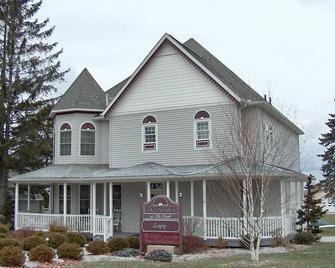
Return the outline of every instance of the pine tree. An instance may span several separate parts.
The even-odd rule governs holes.
[[[46,154],[50,159],[50,148],[46,149],[50,144],[41,147],[42,137],[50,134],[50,124],[42,111],[47,105],[46,99],[56,90],[55,83],[63,79],[67,71],[61,71],[59,57],[63,50],[57,50],[57,43],[49,43],[48,40],[54,31],[54,27],[48,27],[49,20],[40,21],[35,17],[42,4],[42,1],[26,0],[0,0],[0,183],[0,206],[3,202],[8,191],[7,180],[10,172],[23,172],[26,168],[22,166],[27,164],[34,168],[44,165]],[[50,143],[50,139],[44,142]]]
[[[301,226],[306,225],[307,232],[319,233],[319,229],[316,224],[322,217],[326,212],[323,205],[321,205],[322,199],[316,198],[316,194],[320,192],[321,188],[317,185],[312,185],[312,181],[316,179],[311,175],[308,178],[308,182],[305,187],[306,192],[303,203],[302,208],[297,211],[298,217],[298,221],[296,224]]]
[[[322,166],[322,171],[325,178],[322,182],[324,186],[327,197],[335,198],[335,114],[330,114],[330,118],[326,124],[329,128],[329,132],[321,135],[323,136],[319,139],[321,144],[326,148],[325,152],[321,156],[324,163]]]

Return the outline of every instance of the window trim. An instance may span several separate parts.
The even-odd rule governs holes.
[[[59,157],[67,157],[72,156],[72,146],[73,142],[72,137],[73,136],[72,133],[73,127],[71,123],[67,121],[63,122],[59,125],[59,144],[58,142],[59,154],[58,152]],[[61,133],[64,132],[70,132],[71,134],[70,150],[70,154],[68,155],[61,155],[61,148],[60,150],[61,144]],[[70,126],[70,130],[61,130],[61,128],[64,124],[68,124]]]
[[[159,135],[158,130],[158,122],[157,117],[151,114],[149,114],[144,117],[142,121],[142,130],[141,137],[142,135],[141,142],[142,153],[151,153],[158,152],[158,139]],[[153,150],[144,150],[145,140],[145,127],[149,127],[147,126],[151,126],[155,127],[155,149]],[[143,123],[144,119],[149,116],[153,116],[151,117],[155,118],[156,122],[150,123]]]
[[[263,123],[264,129],[264,142],[266,146],[268,143],[267,139],[267,135],[271,133],[271,137],[270,137],[271,139],[269,144],[272,148],[275,139],[274,134],[274,128],[273,124],[269,121],[264,121],[264,125]],[[270,131],[271,128],[271,132],[268,133],[267,131]]]
[[[212,148],[212,118],[211,113],[204,109],[199,109],[201,110],[196,111],[193,117],[193,134],[194,146],[194,150],[207,150]],[[200,122],[208,122],[208,126],[209,136],[208,138],[209,142],[209,146],[205,147],[198,147],[197,145],[197,141],[206,140],[208,139],[198,139],[197,134],[197,123],[199,123]],[[200,118],[196,119],[195,117],[197,113],[201,112],[202,111],[208,112],[209,118]]]
[[[97,128],[96,124],[95,124],[91,121],[86,121],[81,124],[79,129],[80,133],[79,138],[79,156],[84,157],[96,157],[97,141],[97,137],[96,132],[97,134]],[[81,152],[81,147],[82,141],[81,143],[82,135],[82,131],[88,131],[93,132],[95,133],[94,138],[94,154],[92,155],[82,155]],[[87,123],[89,123],[93,125],[94,127],[94,131],[92,130],[88,130],[82,129],[82,126]]]

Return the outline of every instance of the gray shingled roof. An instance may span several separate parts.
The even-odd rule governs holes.
[[[85,68],[75,80],[53,108],[52,111],[68,109],[89,109],[104,110],[106,107],[106,100],[105,93],[86,68]]]
[[[128,76],[127,78],[117,84],[108,90],[106,92],[108,96],[109,100],[108,98],[108,103],[110,103],[115,97],[129,78]]]

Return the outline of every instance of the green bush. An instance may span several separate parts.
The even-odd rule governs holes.
[[[87,244],[87,240],[85,236],[79,233],[74,232],[70,232],[66,234],[68,242],[71,243],[75,243],[79,245],[80,246],[85,246],[83,245]]]
[[[133,236],[132,237],[128,237],[127,239],[128,243],[128,245],[130,248],[139,249],[140,241],[139,242],[139,237]]]
[[[51,248],[46,245],[38,245],[30,250],[29,255],[29,260],[32,261],[47,262],[51,262],[52,260],[55,256],[55,254],[52,248]]]
[[[297,232],[294,237],[293,242],[297,244],[306,244],[308,245],[319,240],[320,238],[320,237],[315,235],[315,234],[308,232]]]
[[[80,245],[79,245],[76,243],[65,243],[63,244],[57,248],[57,254],[59,258],[67,259],[71,259],[78,260],[80,259],[82,255],[82,251]]]
[[[0,223],[0,233],[5,233],[5,234],[9,232],[9,229],[7,225],[3,224]]]
[[[18,247],[22,248],[22,244],[19,240],[15,239],[7,238],[2,238],[4,239],[0,239],[0,249],[5,248],[3,247],[11,246]]]
[[[95,255],[101,255],[105,254],[109,252],[109,248],[107,244],[105,242],[101,241],[91,241],[86,248],[88,252],[89,252]]]
[[[65,234],[55,232],[57,233],[49,233],[48,236],[48,245],[53,248],[56,249],[61,245],[66,242],[67,242],[67,238]]]
[[[3,247],[0,251],[0,266],[10,267],[17,266],[21,266],[24,264],[25,260],[25,256],[22,250],[22,248],[13,246],[5,246],[7,247]]]
[[[68,227],[60,225],[50,225],[49,228],[49,232],[52,233],[67,233],[68,229]]]
[[[45,239],[39,236],[30,236],[23,240],[22,246],[23,244],[23,249],[28,251],[35,247],[46,243]]]
[[[214,247],[220,249],[224,248],[228,248],[228,241],[224,239],[221,237],[220,237],[215,241],[214,246]]]
[[[128,242],[125,238],[117,237],[116,238],[112,238],[112,239],[108,241],[108,246],[111,252],[119,251],[128,247],[129,247]]]

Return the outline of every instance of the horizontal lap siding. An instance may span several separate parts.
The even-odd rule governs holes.
[[[110,167],[114,168],[131,166],[147,162],[155,162],[164,165],[181,165],[204,164],[211,163],[213,155],[215,154],[215,145],[212,150],[194,150],[194,128],[193,118],[195,114],[200,108],[187,108],[173,110],[161,111],[153,113],[142,113],[127,115],[111,116],[111,138]],[[238,110],[234,104],[215,105],[201,108],[206,110],[211,114],[212,122],[213,136],[220,136],[224,142],[224,137],[230,134],[227,125],[227,120],[232,120],[228,118]],[[158,124],[158,152],[142,152],[142,119],[149,114],[153,115],[157,118]]]

